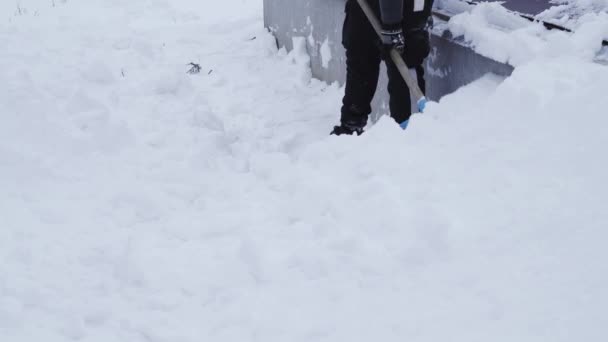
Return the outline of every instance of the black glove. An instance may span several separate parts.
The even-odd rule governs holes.
[[[425,29],[416,29],[406,32],[404,35],[407,42],[407,51],[405,54],[405,61],[408,67],[412,68],[422,64],[427,57],[430,53],[430,36],[429,32]]]
[[[398,25],[384,26],[381,31],[381,35],[382,51],[385,56],[390,56],[390,50],[394,49],[401,54],[405,51],[405,40],[402,28],[400,24],[396,24]]]

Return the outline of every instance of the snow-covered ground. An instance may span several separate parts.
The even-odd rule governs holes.
[[[330,137],[326,134],[337,121],[342,90],[311,79],[304,51],[276,51],[273,38],[263,29],[261,0],[88,0],[21,0],[0,2],[0,340],[9,342],[68,341],[128,342],[271,341],[362,341],[549,342],[604,341],[608,339],[608,212],[607,107],[608,68],[592,62],[599,37],[608,38],[605,13],[580,23],[594,39],[518,26],[500,35],[489,25],[477,36],[463,19],[497,11],[493,4],[462,15],[450,24],[474,44],[489,44],[487,37],[498,37],[497,50],[506,55],[518,35],[526,48],[512,77],[505,80],[489,75],[434,104],[404,132],[386,118],[359,137]],[[201,65],[200,74],[187,75],[190,61]],[[541,42],[536,55],[530,42]]]

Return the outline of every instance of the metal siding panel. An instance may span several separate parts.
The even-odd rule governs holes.
[[[515,11],[523,13],[535,15],[540,13],[554,5],[549,2],[552,0],[485,0],[483,1],[497,2],[501,2],[505,8]],[[475,0],[475,2],[483,2],[479,0]]]

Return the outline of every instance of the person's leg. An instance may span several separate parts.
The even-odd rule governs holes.
[[[411,73],[415,73],[415,77],[422,92],[426,94],[426,83],[424,77],[424,62],[430,51],[430,45],[429,32],[424,28],[411,30],[405,32],[406,44],[405,57],[405,61],[409,68]],[[411,115],[411,99],[409,89],[392,60],[386,60],[389,81],[388,88],[390,99],[389,104],[391,115],[400,125],[409,119]]]
[[[425,72],[424,65],[420,65],[415,68],[416,74],[417,79],[420,90],[425,94],[426,94],[426,87]]]
[[[372,53],[368,50],[347,49],[346,53],[347,59],[347,74],[345,90],[345,95],[343,99],[343,104],[341,112],[341,124],[352,125],[363,128],[367,124],[368,117],[372,110],[371,105],[377,86],[379,76],[380,62],[380,58],[376,53]]]
[[[371,105],[377,86],[381,59],[376,40],[378,39],[371,25],[358,5],[355,1],[349,0],[346,9],[346,17],[343,30],[343,44],[346,50],[347,78],[346,76],[345,94],[341,111],[341,125],[349,128],[362,129],[367,123],[368,117],[372,110]]]
[[[388,77],[389,107],[391,116],[396,122],[400,124],[408,120],[411,115],[411,104],[410,91],[408,87],[395,64],[390,60],[386,60],[386,62]]]

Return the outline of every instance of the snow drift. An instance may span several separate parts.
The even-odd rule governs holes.
[[[593,62],[597,42],[576,34],[548,33],[534,27],[516,27],[493,44],[508,57],[503,42],[542,42],[519,57],[514,75],[506,80],[490,75],[431,105],[426,114],[415,116],[406,133],[385,118],[360,137],[330,137],[326,135],[337,120],[342,89],[311,80],[304,51],[277,51],[272,37],[262,28],[261,0],[200,1],[55,1],[18,1],[28,11],[19,13],[4,3],[0,9],[0,117],[0,336],[8,342],[50,341],[402,341],[601,341],[607,339],[608,269],[605,242],[608,237],[606,135],[608,68]],[[588,30],[606,39],[606,14],[598,14],[587,20]],[[471,35],[464,19],[500,10],[487,4],[451,23]],[[484,26],[470,41],[489,46],[494,28]],[[201,65],[200,74],[187,75],[190,61]]]

